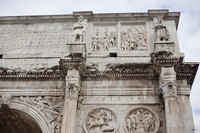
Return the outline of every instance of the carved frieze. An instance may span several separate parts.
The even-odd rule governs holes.
[[[108,64],[106,65],[104,70],[99,70],[98,64],[90,64],[92,65],[85,67],[87,68],[85,74],[82,76],[86,79],[89,79],[91,77],[90,81],[96,78],[109,78],[107,79],[114,78],[127,79],[132,78],[132,79],[137,77],[137,78],[141,77],[144,78],[148,78],[148,79],[153,77],[154,76],[153,65],[149,64],[143,64],[125,63],[123,64],[117,63],[113,64]]]
[[[121,32],[121,43],[120,47],[122,51],[142,51],[147,50],[146,37],[146,32],[144,26],[131,26],[133,27],[124,26],[122,31]]]
[[[86,120],[83,126],[86,133],[115,133],[118,127],[118,121],[116,115],[115,116],[114,112],[107,108],[98,108],[91,110],[87,115]]]
[[[126,115],[124,123],[124,126],[127,133],[157,133],[158,129],[159,131],[160,124],[158,116],[150,109],[146,107],[136,107],[138,108],[131,109]]]
[[[60,76],[60,68],[57,64],[56,66],[54,66],[50,68],[34,68],[29,70],[25,70],[21,68],[3,68],[5,67],[0,68],[0,78],[59,78]]]
[[[13,100],[18,100],[26,103],[31,105],[35,107],[45,115],[48,121],[52,127],[52,129],[53,133],[60,133],[61,125],[63,105],[63,98],[61,97],[53,97],[39,96],[37,97],[22,96],[18,97],[14,97]]]
[[[113,49],[116,49],[117,47],[117,35],[116,28],[114,27],[98,27],[98,28],[96,27],[94,35],[92,37],[91,51],[93,52],[104,51],[109,51]]]

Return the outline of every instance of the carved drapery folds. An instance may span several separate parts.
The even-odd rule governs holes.
[[[78,18],[78,22],[74,23],[73,28],[73,32],[71,38],[71,42],[85,42],[86,33],[87,25],[87,24],[84,20],[83,16],[79,16]]]
[[[154,23],[156,35],[156,41],[168,41],[170,37],[169,32],[167,29],[166,24],[165,26],[163,16],[158,16],[157,18],[157,22]]]
[[[115,116],[114,112],[107,108],[98,108],[91,110],[88,114],[86,118],[86,120],[83,126],[84,126],[85,132],[88,133],[105,133],[103,132],[111,133],[115,133],[117,129],[118,125],[118,123],[116,115]]]
[[[158,130],[160,125],[158,116],[153,112],[149,109],[145,107],[139,107],[134,109],[133,109],[128,112],[125,118],[125,122],[124,123],[125,129],[127,133],[156,133]]]
[[[163,98],[172,97],[177,98],[177,84],[173,82],[169,82],[165,83],[162,85],[161,86],[163,97]]]

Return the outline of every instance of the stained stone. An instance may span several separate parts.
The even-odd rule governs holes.
[[[149,10],[148,12],[140,13],[102,13],[96,14],[90,11],[80,12],[75,12],[70,15],[28,16],[20,16],[0,17],[0,98],[0,132],[9,133],[97,133],[195,133],[191,107],[189,99],[190,92],[198,67],[199,63],[190,63],[184,62],[184,55],[180,50],[177,35],[177,31],[180,12],[170,12],[167,10]]]

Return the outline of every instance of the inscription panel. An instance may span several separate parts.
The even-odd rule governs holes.
[[[1,32],[0,38],[0,42],[1,46],[0,51],[2,51],[5,53],[18,49],[29,49],[58,48],[62,46],[63,45],[65,45],[69,38],[69,36],[72,30],[73,24],[74,23],[67,22],[65,23],[48,23],[32,24],[24,25],[26,24],[6,25],[0,25],[0,34]]]

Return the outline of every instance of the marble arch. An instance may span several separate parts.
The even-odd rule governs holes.
[[[51,131],[50,125],[49,124],[46,118],[38,109],[31,105],[20,101],[14,100],[12,100],[9,105],[9,108],[19,110],[23,112],[28,114],[29,115],[34,119],[35,119],[35,120],[40,127],[43,133],[50,133]]]

